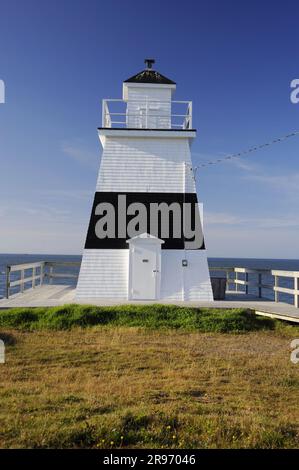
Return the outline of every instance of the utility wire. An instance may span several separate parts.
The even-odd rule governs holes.
[[[277,143],[279,143],[292,137],[299,135],[299,130],[293,132],[272,140],[266,143],[252,147],[248,149],[241,152],[228,155],[222,158],[217,159],[215,160],[211,160],[204,163],[201,163],[193,168],[194,176],[196,175],[196,172],[198,168],[206,167],[210,165],[214,165],[229,160],[242,157],[243,156],[259,150]]]

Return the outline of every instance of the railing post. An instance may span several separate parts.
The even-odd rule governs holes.
[[[226,270],[226,290],[230,291],[229,290],[230,278],[229,274],[229,270]]]
[[[102,127],[106,127],[106,121],[105,123],[106,119],[105,117],[106,111],[106,100],[103,99],[102,102]]]
[[[274,291],[274,298],[275,302],[279,302],[279,292],[275,290]],[[276,274],[274,277],[274,286],[277,287],[278,287],[278,277]]]
[[[35,284],[36,284],[35,280],[36,274],[36,267],[33,267],[32,274],[32,288],[35,288]]]
[[[8,300],[10,293],[10,266],[6,266],[6,278],[5,295]]]
[[[299,287],[299,279],[298,277],[294,277],[294,290],[298,292],[294,292],[294,305],[297,309],[299,306],[299,297],[298,293]]]
[[[52,284],[53,267],[54,266],[50,266],[49,271],[49,284]]]
[[[245,294],[248,295],[248,286],[249,288],[248,283],[248,277],[249,279],[248,274],[246,271],[245,276],[245,283],[246,281],[245,288]]]
[[[238,284],[236,281],[239,279],[238,276],[238,272],[234,271],[234,275],[235,287],[235,292],[237,293],[239,291]]]
[[[21,271],[21,275],[20,290],[22,294],[24,291],[24,275],[25,271],[23,268]]]
[[[45,264],[41,263],[40,270],[40,287],[43,283],[44,273],[44,265]]]
[[[192,129],[192,101],[190,101],[189,106],[189,125],[190,127],[188,128]]]
[[[262,273],[259,273],[258,276],[258,293],[259,291],[258,297],[261,298],[262,298]]]

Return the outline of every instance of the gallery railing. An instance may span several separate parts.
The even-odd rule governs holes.
[[[145,100],[104,99],[102,103],[102,128],[109,128],[166,129],[187,130],[192,128],[192,101],[171,101]]]

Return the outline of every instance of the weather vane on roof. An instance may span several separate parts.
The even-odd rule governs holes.
[[[147,69],[152,69],[152,65],[156,62],[155,61],[154,59],[145,59],[144,61],[145,65],[146,63]]]

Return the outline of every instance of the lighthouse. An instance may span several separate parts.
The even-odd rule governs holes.
[[[203,215],[202,206],[198,201],[190,149],[197,132],[192,126],[192,101],[173,101],[176,83],[154,69],[154,59],[145,59],[145,69],[123,82],[122,99],[103,99],[102,112],[102,126],[97,130],[103,150],[101,161],[76,291],[76,299],[89,299],[172,301],[213,301],[202,222]]]

